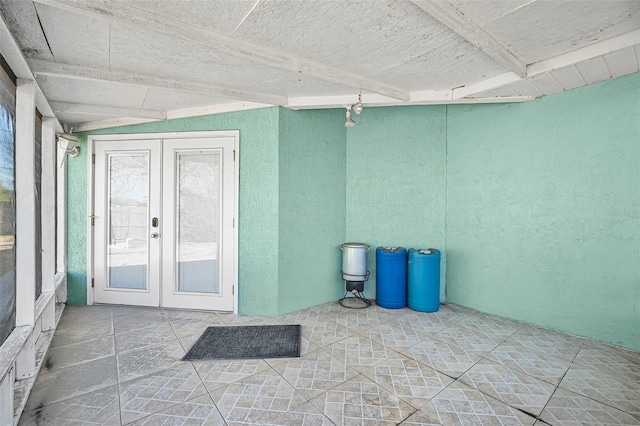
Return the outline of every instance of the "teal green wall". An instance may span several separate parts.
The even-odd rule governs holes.
[[[87,159],[86,136],[78,134],[78,138],[81,144],[80,155],[76,158],[67,157],[66,163],[67,167],[67,295],[67,302],[72,304],[87,305],[87,265],[86,261],[87,255],[87,239],[86,230],[88,213],[87,212]]]
[[[640,73],[520,104],[366,108],[353,128],[344,129],[344,111],[292,111],[276,108],[175,120],[106,130],[94,133],[126,133],[240,129],[240,218],[239,289],[241,313],[273,315],[322,303],[342,295],[338,246],[344,241],[364,242],[373,246],[437,247],[445,254],[447,299],[453,303],[640,350]],[[86,303],[86,158],[69,160],[69,295],[71,303]],[[370,282],[365,286],[367,297],[375,298],[375,253],[369,253]]]
[[[338,299],[344,294],[344,285],[340,276],[341,254],[339,247],[345,237],[345,189],[346,185],[345,166],[346,145],[345,138],[346,129],[343,125],[344,112],[336,110],[308,111],[293,111],[282,109],[280,113],[280,128],[279,163],[280,181],[279,204],[279,284],[278,288],[279,310],[281,314]]]
[[[368,255],[368,270],[372,273],[363,291],[366,297],[375,298],[375,249],[379,246],[401,246],[407,248],[437,248],[445,252],[445,178],[446,106],[417,106],[415,107],[367,108],[356,118],[357,126],[347,129],[347,226],[346,241],[367,243],[372,247]],[[441,298],[444,299],[445,271],[444,262],[441,271]]]
[[[448,257],[448,300],[472,308],[640,350],[640,73],[520,104],[452,106],[448,109],[447,241]]]
[[[445,222],[446,106],[417,106],[415,107],[367,108],[356,118],[357,126],[347,129],[347,217],[346,240],[367,243],[372,247],[368,257],[368,266],[371,276],[365,287],[365,296],[375,298],[375,247],[380,246],[402,246],[406,248],[436,248],[445,251]],[[442,266],[442,288],[444,293],[444,274],[446,269]]]
[[[278,313],[278,195],[279,191],[278,172],[278,150],[279,108],[270,108],[250,111],[181,119],[108,129],[90,133],[95,134],[177,132],[212,130],[240,130],[239,262],[239,309],[241,313],[252,314],[274,315]],[[69,242],[69,303],[86,304],[86,157],[68,160],[69,214],[68,224]]]

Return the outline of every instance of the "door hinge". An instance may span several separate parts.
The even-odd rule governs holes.
[[[92,154],[92,164],[95,164],[95,154]]]
[[[91,287],[93,288],[95,287],[94,278],[92,278],[91,281]]]
[[[233,150],[233,161],[236,161],[236,150]]]
[[[232,227],[235,228],[235,218],[233,218],[232,221]]]
[[[91,215],[93,216],[90,216],[91,222],[91,226],[94,226],[95,224],[95,216]]]
[[[232,286],[232,295],[235,295],[235,286]]]

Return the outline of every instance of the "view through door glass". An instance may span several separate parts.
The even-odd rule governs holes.
[[[108,252],[108,288],[147,289],[148,249],[148,227],[147,223],[149,190],[149,154],[144,153],[108,154]]]
[[[219,261],[221,220],[221,159],[218,153],[201,153],[196,154],[184,153],[177,154],[176,252],[177,288],[178,292],[220,293],[220,265]]]

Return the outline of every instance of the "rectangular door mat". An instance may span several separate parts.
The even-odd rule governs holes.
[[[182,361],[203,360],[267,358],[292,357],[300,357],[300,325],[267,325],[265,326],[244,326],[208,327],[203,334],[184,357]]]

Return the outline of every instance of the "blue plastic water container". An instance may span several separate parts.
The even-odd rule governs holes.
[[[407,288],[408,298],[408,307],[416,311],[425,312],[434,312],[439,309],[440,285],[440,265],[441,255],[438,249],[410,249],[408,253],[408,284]]]
[[[378,247],[376,250],[376,304],[382,307],[390,309],[400,309],[405,307],[407,303],[407,252],[405,248],[399,247]]]

